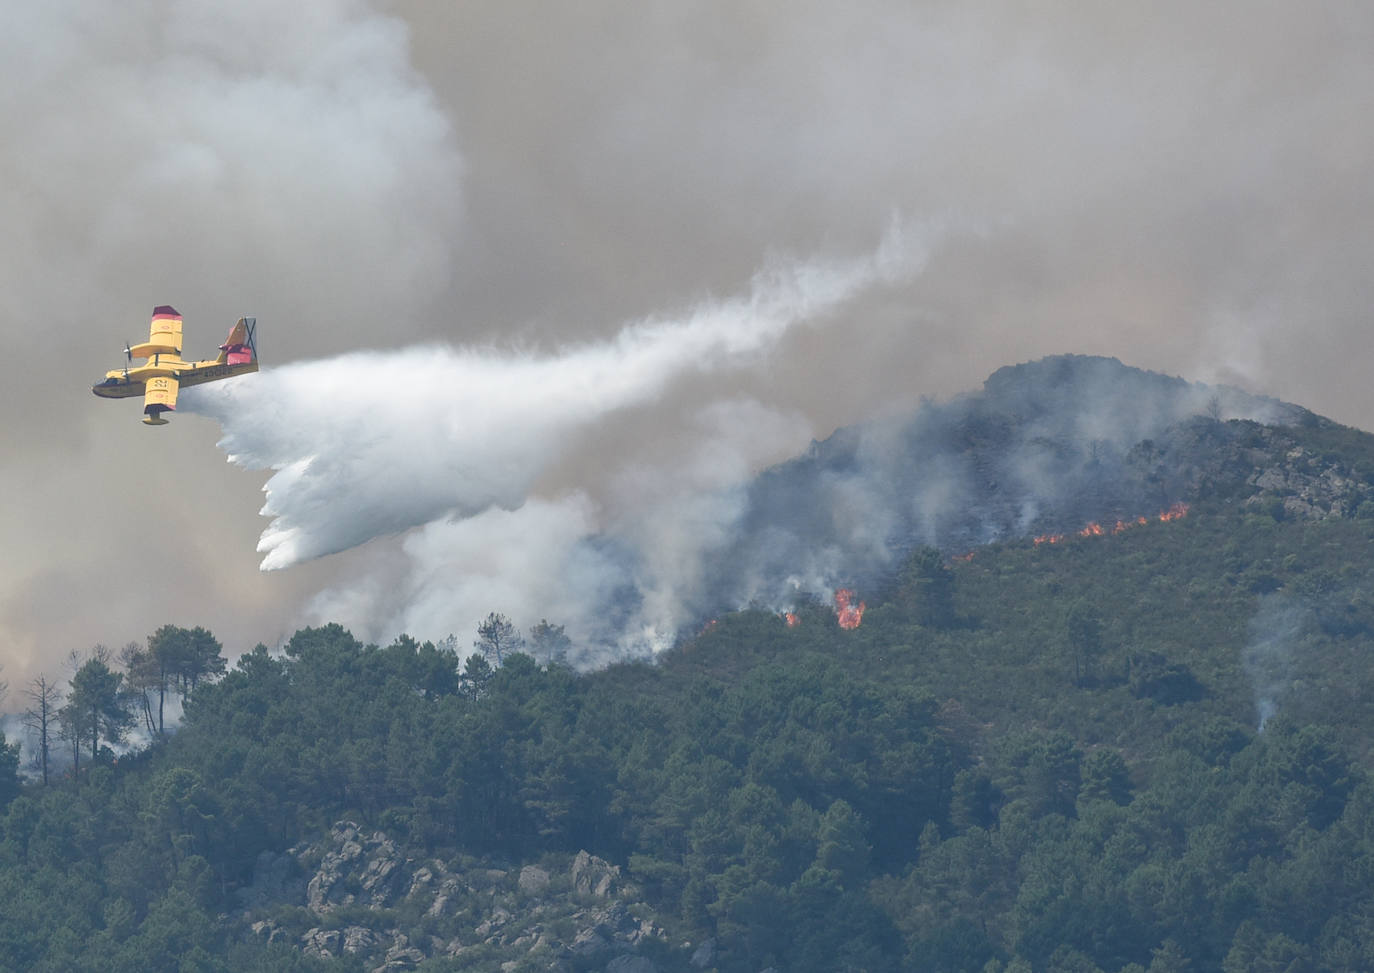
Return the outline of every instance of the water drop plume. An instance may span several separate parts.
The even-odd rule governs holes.
[[[543,354],[496,348],[455,347],[441,344],[362,352],[265,368],[255,376],[187,392],[186,407],[213,416],[223,427],[220,445],[231,461],[248,469],[271,469],[262,514],[272,519],[258,542],[264,570],[280,569],[436,521],[471,518],[494,508],[513,510],[523,505],[537,479],[574,449],[599,449],[615,464],[614,444],[593,444],[597,424],[616,411],[651,405],[686,375],[759,367],[771,346],[797,325],[823,321],[861,292],[915,273],[925,260],[925,238],[894,222],[874,252],[847,259],[773,260],[754,276],[747,294],[703,302],[680,315],[651,317],[627,324],[608,340],[568,346]]]

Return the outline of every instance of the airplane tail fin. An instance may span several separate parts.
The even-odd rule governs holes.
[[[224,344],[220,346],[220,354],[217,359],[218,362],[234,365],[256,362],[257,358],[255,335],[256,321],[254,317],[242,317],[232,328]]]

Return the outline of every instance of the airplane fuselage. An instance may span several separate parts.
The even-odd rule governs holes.
[[[109,398],[124,398],[144,395],[144,383],[156,377],[176,377],[183,388],[215,380],[258,371],[257,361],[231,365],[213,360],[187,362],[174,355],[162,354],[155,356],[146,364],[108,371],[104,380],[93,385],[91,390],[98,396]]]

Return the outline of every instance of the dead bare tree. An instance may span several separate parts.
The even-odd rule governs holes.
[[[38,738],[38,756],[44,785],[49,784],[49,759],[51,738],[54,731],[61,694],[57,686],[48,681],[46,675],[38,675],[23,691],[23,695],[31,704],[25,711],[22,718],[25,726],[34,731]]]

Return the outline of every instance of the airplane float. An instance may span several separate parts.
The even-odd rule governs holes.
[[[144,423],[151,425],[168,424],[162,413],[174,410],[179,389],[257,371],[259,366],[255,342],[255,318],[241,318],[232,328],[216,359],[197,361],[182,361],[182,317],[172,306],[157,306],[153,312],[148,342],[125,347],[127,362],[125,368],[108,371],[104,380],[95,384],[91,390],[98,396],[110,398],[144,397]],[[144,364],[132,366],[134,358],[146,359]]]

